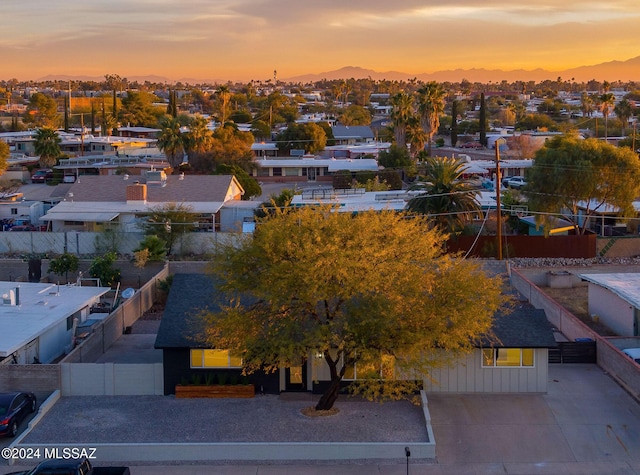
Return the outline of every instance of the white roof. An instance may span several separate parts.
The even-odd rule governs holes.
[[[607,274],[580,274],[579,277],[583,280],[600,286],[609,290],[636,308],[640,308],[640,273],[609,273]]]
[[[351,159],[317,158],[313,158],[300,158],[260,159],[256,159],[255,163],[262,167],[294,168],[309,167],[327,167],[329,172],[333,172],[341,170],[358,171],[377,171],[379,168],[376,159]]]
[[[83,308],[89,306],[98,301],[99,297],[111,290],[107,287],[87,287],[60,285],[45,283],[22,283],[0,281],[0,297],[7,296],[19,286],[19,305],[1,304],[4,299],[0,300],[0,357],[9,356],[51,328]]]
[[[129,202],[82,202],[62,201],[49,210],[46,215],[40,219],[44,221],[73,221],[104,222],[113,220],[120,214],[124,214],[147,213],[158,207],[162,203],[137,201]],[[218,212],[225,202],[195,202],[183,201],[179,203],[188,206],[193,213],[210,214],[214,214]]]
[[[72,221],[95,222],[110,222],[120,214],[116,212],[100,212],[78,211],[76,212],[54,212],[41,217],[40,220],[45,221]]]

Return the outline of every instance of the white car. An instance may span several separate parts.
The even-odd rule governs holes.
[[[506,181],[506,186],[510,188],[519,189],[525,186],[526,186],[527,183],[524,178],[525,177],[515,176],[507,180]]]
[[[627,349],[623,349],[622,352],[628,356],[638,364],[640,364],[640,348],[629,348]]]

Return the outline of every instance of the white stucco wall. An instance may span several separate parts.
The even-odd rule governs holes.
[[[598,285],[589,283],[588,288],[588,310],[590,315],[596,315],[602,323],[608,327],[619,336],[633,336],[634,308],[630,303],[615,294],[611,291]]]

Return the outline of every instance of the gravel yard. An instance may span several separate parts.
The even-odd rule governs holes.
[[[340,411],[337,415],[326,417],[306,417],[299,410],[312,404],[310,399],[295,401],[284,400],[275,395],[260,395],[250,399],[177,399],[171,396],[66,397],[61,399],[26,438],[22,444],[45,444],[54,441],[59,444],[116,443],[225,442],[386,442],[390,441],[427,442],[428,438],[422,408],[405,401],[395,401],[382,404],[343,397],[335,405]]]

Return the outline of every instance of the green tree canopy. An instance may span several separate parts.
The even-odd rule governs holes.
[[[319,152],[325,148],[327,141],[327,136],[323,128],[317,124],[313,123],[306,123],[304,124],[292,124],[279,134],[276,139],[280,150],[287,152],[293,149],[302,149],[307,153],[313,154]]]
[[[49,267],[47,272],[52,272],[57,275],[65,275],[65,279],[68,283],[68,273],[77,271],[79,266],[79,259],[76,255],[68,253],[63,254],[50,260]]]
[[[127,94],[122,98],[121,103],[120,118],[121,122],[132,126],[155,127],[161,117],[165,114],[166,110],[165,106],[155,106],[154,103],[159,103],[160,99],[154,94],[144,91],[127,91]]]
[[[344,109],[339,119],[340,123],[347,126],[370,125],[371,123],[371,114],[368,109],[362,106],[353,104]]]
[[[499,277],[489,278],[475,262],[443,254],[444,237],[438,230],[430,229],[424,218],[406,219],[405,215],[389,212],[339,213],[329,207],[303,207],[292,212],[288,208],[258,220],[256,233],[220,250],[211,263],[211,269],[229,303],[220,312],[209,315],[207,336],[212,347],[227,349],[242,356],[245,372],[296,366],[313,355],[321,355],[331,374],[331,382],[315,408],[319,410],[330,409],[336,400],[344,374],[355,366],[363,371],[368,367],[378,368],[353,389],[371,396],[382,397],[415,390],[417,386],[401,379],[420,380],[432,367],[444,364],[445,358],[470,351],[479,338],[490,333],[493,314],[504,301]]]
[[[527,173],[527,185],[524,190],[530,209],[538,212],[560,214],[565,214],[565,218],[574,222],[582,235],[588,227],[590,218],[597,212],[612,207],[618,210],[621,216],[628,217],[634,215],[633,202],[640,192],[640,162],[636,153],[627,148],[618,148],[597,139],[581,140],[575,136],[560,136],[546,142],[544,147],[536,152],[534,163]],[[579,204],[583,209],[583,222],[578,222],[578,212]],[[542,216],[539,221],[544,222]]]
[[[220,164],[216,170],[216,174],[234,175],[242,187],[245,193],[242,197],[242,200],[250,200],[253,198],[262,194],[262,189],[256,179],[249,175],[243,168],[236,164]]]
[[[534,130],[542,129],[552,131],[556,131],[558,127],[557,123],[547,115],[543,114],[528,114],[516,123],[516,130]]]
[[[191,231],[195,228],[196,216],[193,210],[189,205],[174,203],[167,203],[151,208],[143,225],[144,235],[151,236],[156,236],[166,243],[167,256],[171,254],[174,244],[185,234]]]
[[[56,165],[58,157],[61,155],[61,151],[60,146],[61,140],[57,131],[52,128],[46,127],[42,127],[37,130],[34,136],[35,140],[34,146],[36,154],[40,157],[39,162],[41,167],[51,167]]]
[[[26,112],[26,113],[23,117],[23,122],[29,126],[38,127],[48,127],[56,129],[62,124],[62,118],[58,112],[58,105],[55,99],[42,93],[35,93],[30,97]]]
[[[387,169],[407,169],[414,168],[414,164],[406,147],[399,147],[393,144],[388,150],[384,150],[379,153],[378,164]]]

